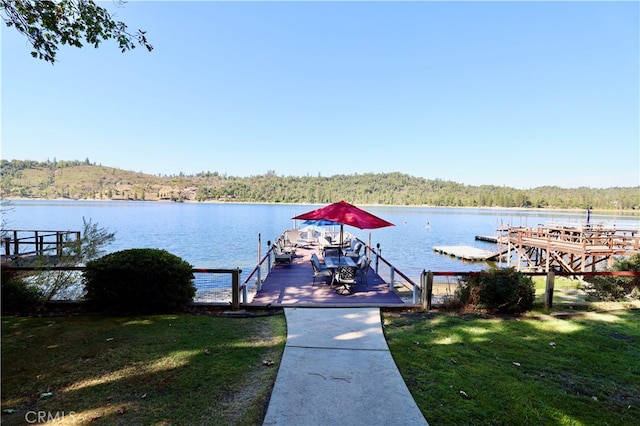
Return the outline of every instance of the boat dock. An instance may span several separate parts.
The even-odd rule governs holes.
[[[251,306],[288,307],[294,306],[301,307],[402,307],[407,305],[390,287],[389,283],[377,274],[371,266],[368,270],[366,282],[357,282],[352,294],[341,294],[337,292],[335,286],[330,286],[321,278],[313,279],[313,271],[310,261],[312,253],[319,254],[318,246],[311,246],[307,247],[297,247],[291,263],[290,267],[283,266],[273,267],[267,276],[251,302]]]
[[[499,237],[497,236],[488,236],[476,235],[475,238],[476,241],[480,241],[494,243],[498,243],[499,241]]]
[[[434,246],[433,250],[437,252],[464,260],[471,261],[479,261],[492,260],[498,258],[502,253],[482,249],[470,246]]]

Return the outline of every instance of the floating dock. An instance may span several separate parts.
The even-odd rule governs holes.
[[[470,246],[434,246],[433,250],[437,252],[464,260],[473,261],[482,261],[494,259],[500,256],[502,253],[477,248]]]

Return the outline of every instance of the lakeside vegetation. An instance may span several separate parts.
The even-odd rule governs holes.
[[[450,181],[415,177],[398,172],[335,175],[330,177],[316,176],[279,176],[272,169],[264,174],[247,177],[236,177],[209,171],[191,175],[152,175],[98,165],[87,160],[60,161],[0,160],[2,198],[21,198],[111,200],[254,202],[289,203],[314,203],[323,204],[345,199],[355,204],[406,205],[419,205],[439,207],[551,208],[564,209],[582,209],[631,211],[640,209],[640,187],[587,188],[563,188],[556,186],[546,186],[529,189],[521,189],[490,185],[472,186]]]

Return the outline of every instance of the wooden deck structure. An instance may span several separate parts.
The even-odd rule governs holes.
[[[39,259],[53,263],[62,255],[64,249],[80,243],[81,239],[81,231],[36,230],[2,230],[2,243],[3,249],[0,254],[1,262],[13,261],[15,263],[29,264],[29,263]]]
[[[500,238],[500,243],[507,246],[507,251],[516,253],[515,265],[513,259],[509,258],[507,266],[515,266],[518,271],[527,270],[548,272],[553,269],[569,272],[595,272],[598,266],[611,267],[616,257],[640,253],[640,229],[617,229],[615,225],[599,224],[570,224],[553,223],[542,226],[534,227],[509,227]]]
[[[337,292],[335,287],[331,287],[321,278],[317,278],[314,285],[313,276],[313,270],[310,263],[311,254],[318,251],[316,247],[298,248],[297,249],[290,268],[286,266],[273,267],[251,302],[251,306],[289,307],[293,306],[308,307],[406,307],[405,303],[373,269],[369,268],[366,283],[357,283],[352,294],[344,295]]]

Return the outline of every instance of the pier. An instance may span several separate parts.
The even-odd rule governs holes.
[[[510,256],[507,266],[511,266],[520,271],[544,271],[557,270],[567,272],[595,272],[598,266],[603,267],[611,267],[616,257],[640,254],[640,229],[619,229],[613,224],[573,224],[551,223],[534,227],[509,227],[500,238],[501,243],[506,245],[509,252],[513,251],[517,254],[515,262]]]
[[[36,259],[49,258],[53,259],[61,256],[64,249],[80,243],[81,239],[81,231],[25,230],[2,230],[2,241],[3,249],[1,255],[1,259],[2,263],[9,261],[15,262],[19,260],[23,263],[27,263]]]

